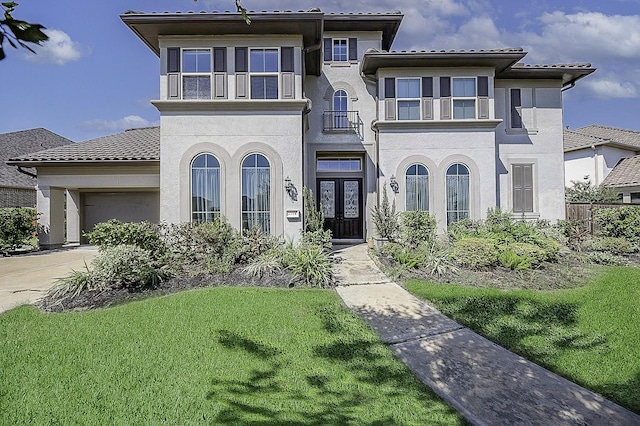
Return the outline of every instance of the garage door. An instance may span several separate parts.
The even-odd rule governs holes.
[[[102,192],[98,193],[81,193],[83,214],[82,229],[86,233],[92,230],[95,224],[113,219],[117,219],[123,222],[139,222],[145,220],[154,223],[159,223],[159,192],[127,192],[113,193]]]

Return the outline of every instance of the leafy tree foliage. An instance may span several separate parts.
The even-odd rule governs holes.
[[[12,48],[23,48],[35,53],[29,44],[38,45],[48,40],[48,36],[42,31],[45,27],[39,24],[30,23],[25,21],[13,18],[13,13],[18,3],[12,2],[4,2],[0,3],[3,14],[2,20],[0,20],[0,61],[6,57],[4,46],[5,40]]]
[[[572,186],[565,189],[565,197],[567,202],[584,203],[612,203],[618,201],[618,196],[616,190],[611,187],[600,185],[594,186],[589,179],[583,182],[575,181],[571,181]]]

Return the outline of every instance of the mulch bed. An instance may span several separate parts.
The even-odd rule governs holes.
[[[221,286],[250,287],[290,288],[303,285],[300,281],[295,279],[288,271],[279,271],[267,276],[260,278],[250,276],[244,273],[241,268],[236,268],[229,273],[219,274],[201,274],[194,276],[185,276],[166,279],[154,286],[150,286],[140,289],[117,287],[104,290],[87,290],[74,297],[69,297],[62,299],[55,299],[51,297],[46,297],[40,300],[37,305],[40,309],[46,312],[59,312],[88,310],[118,305],[122,303],[175,293],[186,290]]]

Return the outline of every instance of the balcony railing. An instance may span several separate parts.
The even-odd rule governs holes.
[[[328,132],[353,132],[359,135],[361,135],[362,122],[361,122],[358,111],[324,111],[323,118],[323,131]]]

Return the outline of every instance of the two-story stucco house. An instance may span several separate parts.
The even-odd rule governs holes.
[[[258,226],[268,232],[290,238],[299,236],[304,216],[301,187],[312,188],[336,240],[362,240],[375,234],[370,214],[385,188],[400,211],[421,209],[434,214],[441,230],[459,218],[482,219],[488,208],[498,206],[520,217],[556,220],[564,217],[562,92],[595,70],[588,64],[528,66],[520,62],[527,54],[521,49],[466,51],[392,51],[392,43],[404,17],[398,12],[383,14],[326,14],[316,9],[305,12],[251,12],[251,26],[234,13],[125,13],[121,20],[160,58],[160,99],[151,102],[160,112],[160,129],[142,129],[87,142],[89,153],[57,159],[50,153],[15,159],[14,164],[39,166],[39,209],[46,230],[45,244],[60,244],[64,236],[58,229],[64,220],[54,210],[67,193],[67,239],[74,242],[93,221],[86,218],[86,194],[115,194],[103,207],[116,214],[128,200],[121,194],[147,194],[149,219],[169,222],[206,221],[223,214],[238,230]],[[157,136],[158,151],[140,149],[139,140],[150,142]],[[112,156],[97,156],[102,147]],[[110,152],[115,143],[120,151]]]

